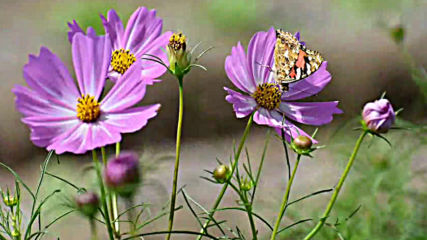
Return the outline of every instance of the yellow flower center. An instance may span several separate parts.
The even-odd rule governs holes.
[[[282,93],[279,87],[277,84],[271,83],[266,83],[259,85],[256,90],[252,95],[258,105],[258,106],[271,110],[278,108],[281,102],[281,97]]]
[[[186,36],[181,33],[175,33],[170,37],[169,42],[169,47],[173,49],[174,51],[178,51],[182,49],[184,52],[186,49]]]
[[[111,65],[113,69],[113,70],[123,75],[136,60],[135,56],[128,50],[120,49],[121,50],[117,50],[113,51],[111,61]]]
[[[93,122],[97,120],[99,118],[100,114],[100,105],[96,99],[88,94],[84,95],[81,95],[83,96],[76,101],[78,101],[77,106],[77,117],[84,122]]]

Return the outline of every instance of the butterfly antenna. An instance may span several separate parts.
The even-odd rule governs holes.
[[[265,67],[271,71],[269,72],[274,72],[274,71],[270,66],[256,62],[256,64],[261,65],[259,66]]]

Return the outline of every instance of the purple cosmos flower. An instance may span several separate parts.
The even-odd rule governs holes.
[[[124,29],[123,24],[116,12],[112,9],[108,11],[107,17],[101,16],[105,31],[110,36],[112,47],[111,63],[108,72],[108,77],[115,83],[119,76],[123,75],[134,62],[141,61],[141,76],[149,85],[160,80],[154,80],[165,73],[166,68],[156,62],[148,60],[142,60],[145,54],[155,55],[160,58],[163,62],[167,63],[167,58],[166,53],[161,49],[166,47],[172,34],[171,32],[162,33],[163,22],[161,18],[156,17],[156,10],[149,10],[144,7],[139,7],[131,16],[127,24],[126,29]],[[70,30],[68,34],[70,42],[73,35],[78,32],[83,32],[74,19],[73,23],[69,23]],[[88,28],[88,35],[95,35],[93,28]]]
[[[135,190],[140,179],[139,166],[138,155],[133,152],[124,152],[120,154],[120,155],[109,160],[104,170],[104,174],[106,185],[120,194],[120,195],[127,196],[131,195]]]
[[[17,86],[12,90],[16,96],[16,107],[23,115],[22,121],[31,128],[31,139],[36,146],[45,147],[49,150],[55,150],[57,154],[68,152],[80,154],[93,149],[121,141],[121,133],[135,132],[145,126],[148,120],[156,116],[160,105],[158,104],[140,107],[131,107],[142,99],[145,94],[146,85],[139,77],[140,61],[135,64],[122,76],[118,80],[106,96],[101,99],[101,94],[103,90],[110,60],[111,46],[108,36],[96,37],[89,37],[79,33],[73,37],[72,50],[72,56],[78,87],[65,66],[58,57],[44,47],[41,48],[39,56],[30,55],[28,64],[23,67],[23,74],[29,87]]]
[[[250,41],[247,53],[239,42],[236,46],[232,48],[231,54],[226,59],[225,64],[225,68],[227,75],[232,82],[241,92],[237,92],[225,87],[228,94],[225,99],[232,104],[237,117],[241,118],[245,117],[255,111],[254,120],[257,124],[266,125],[273,127],[280,132],[280,129],[284,129],[287,141],[299,135],[309,136],[292,123],[290,120],[305,124],[318,126],[331,122],[334,114],[343,113],[337,107],[338,101],[328,102],[293,102],[293,101],[314,95],[321,91],[331,80],[331,74],[326,70],[327,62],[323,62],[319,69],[309,77],[289,85],[289,90],[283,92],[274,79],[274,73],[272,70],[274,63],[274,51],[276,40],[275,28],[271,28],[268,32],[259,32],[254,35]],[[287,118],[283,124],[283,114]]]
[[[395,113],[391,104],[387,99],[381,99],[373,102],[367,103],[364,107],[362,113],[363,119],[369,129],[374,132],[381,133],[386,133],[394,122],[395,120]]]

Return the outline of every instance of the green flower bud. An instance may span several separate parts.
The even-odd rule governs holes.
[[[403,26],[401,25],[397,25],[399,26],[392,27],[390,30],[390,34],[393,40],[398,44],[402,43],[404,39],[405,35],[405,30]]]
[[[228,179],[230,172],[229,167],[228,167],[225,165],[218,165],[220,166],[216,167],[213,173],[213,176],[217,182],[222,183],[223,183]]]
[[[181,33],[174,33],[170,38],[169,43],[167,47],[167,51],[169,62],[169,69],[176,75],[182,75],[186,73],[191,62],[191,57],[188,51],[186,51],[186,36]]]
[[[12,235],[13,239],[20,239],[21,238],[21,234],[19,230],[15,229],[12,231]]]
[[[5,205],[9,207],[13,207],[17,205],[18,203],[18,198],[12,195],[4,195],[3,197],[3,201]]]
[[[240,186],[241,190],[246,191],[248,191],[252,189],[253,185],[252,181],[249,179],[247,178],[243,179],[242,177]]]
[[[299,136],[293,140],[293,144],[294,144],[296,148],[303,150],[307,150],[311,148],[312,146],[312,141],[309,137],[302,135]]]

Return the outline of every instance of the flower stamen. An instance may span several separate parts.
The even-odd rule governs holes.
[[[123,75],[136,60],[136,57],[128,50],[122,49],[117,50],[113,51],[111,61],[111,66],[113,70]]]
[[[169,42],[169,47],[173,49],[174,51],[178,51],[180,50],[185,51],[186,49],[186,37],[184,34],[180,33],[175,33],[170,37]]]
[[[88,94],[84,95],[81,95],[83,96],[76,101],[78,101],[77,106],[77,117],[84,122],[92,122],[96,121],[99,117],[100,115],[100,103],[94,98],[96,97],[91,96]]]
[[[282,92],[277,84],[273,83],[265,83],[258,85],[258,86],[256,90],[252,95],[258,105],[259,106],[267,109],[268,110],[272,110],[277,108],[280,106],[281,100]]]

